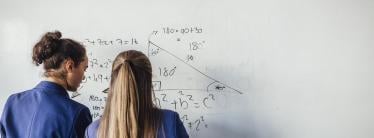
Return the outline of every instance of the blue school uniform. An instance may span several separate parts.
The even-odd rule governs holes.
[[[175,112],[170,110],[161,110],[163,115],[162,127],[163,127],[158,133],[157,138],[189,138],[189,137],[184,126],[179,117],[178,113]],[[97,120],[90,124],[86,130],[86,138],[96,138],[97,132],[100,122],[101,121]]]
[[[8,138],[69,138],[84,137],[84,132],[87,126],[92,122],[92,118],[89,109],[85,106],[75,101],[71,100],[66,90],[61,86],[55,83],[47,81],[42,81],[33,89],[23,92],[11,95],[8,99],[5,105],[0,122],[1,131],[4,136]]]

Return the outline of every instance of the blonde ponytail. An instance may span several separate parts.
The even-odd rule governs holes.
[[[146,56],[140,52],[136,51],[127,51],[119,54],[114,61],[112,69],[112,75],[110,87],[103,115],[100,121],[100,124],[97,135],[100,138],[153,138],[157,137],[157,131],[161,123],[161,112],[153,105],[152,98],[153,94],[151,80],[152,75],[150,62]]]
[[[137,87],[135,78],[132,70],[128,62],[124,62],[119,68],[117,77],[111,87],[111,92],[112,96],[108,97],[109,98],[105,109],[106,115],[109,117],[102,117],[110,120],[102,120],[100,127],[106,126],[108,130],[106,131],[109,133],[99,133],[99,137],[106,138],[134,138],[138,137],[138,126],[137,122],[138,118],[138,104]],[[106,113],[110,111],[106,111],[106,109],[110,109],[116,112]]]

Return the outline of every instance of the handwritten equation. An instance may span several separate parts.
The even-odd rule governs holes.
[[[183,34],[194,34],[192,33],[198,34],[203,33],[203,28],[201,27],[182,27],[178,28],[168,27],[163,27],[160,32],[164,33],[165,34],[178,34],[176,33]]]
[[[173,97],[167,95],[167,93],[163,93],[157,92],[160,93],[156,96],[155,101],[156,105],[161,108],[163,108],[163,105],[169,104],[172,105],[172,109],[177,111],[180,110],[190,110],[191,108],[196,109],[201,109],[205,110],[214,107],[210,104],[215,101],[215,95],[213,94],[209,94],[204,97],[199,96],[199,97],[193,95],[193,94],[179,90],[178,93],[177,97],[173,96]]]
[[[135,38],[121,39],[123,38],[109,39],[104,39],[100,38],[94,39],[86,38],[83,42],[84,45],[89,46],[123,46],[134,45],[138,45],[139,43],[137,39]]]

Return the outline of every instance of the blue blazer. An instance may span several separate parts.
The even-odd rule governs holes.
[[[84,132],[87,126],[92,122],[92,118],[89,109],[85,106],[77,102],[70,99],[66,90],[61,86],[55,83],[46,81],[41,81],[35,88],[19,93],[11,95],[6,102],[0,121],[0,126],[3,136],[11,138],[76,138],[76,137],[80,138],[84,137]]]
[[[161,110],[163,115],[163,118],[162,125],[164,131],[159,131],[157,137],[158,138],[189,138],[189,137],[184,126],[179,117],[178,113],[175,112],[170,110]],[[97,120],[95,121],[89,125],[86,131],[86,138],[96,138],[97,132],[100,122],[101,121]],[[161,130],[163,129],[158,129]]]

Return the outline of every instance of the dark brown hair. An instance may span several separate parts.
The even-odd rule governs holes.
[[[61,35],[62,37],[61,32],[57,31],[53,32],[49,32],[45,33],[39,42],[37,42],[33,48],[33,53],[32,57],[33,63],[38,67],[41,63],[46,71],[45,75],[48,76],[48,70],[53,69],[59,69],[61,65],[64,61],[66,59],[70,59],[74,62],[74,66],[77,67],[84,60],[86,53],[84,46],[77,42],[71,39],[63,38],[62,40]]]

